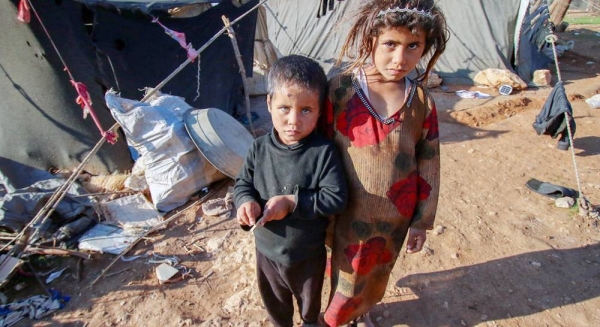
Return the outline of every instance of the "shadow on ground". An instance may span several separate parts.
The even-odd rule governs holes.
[[[396,286],[400,288],[408,288],[413,294],[412,299],[404,300],[400,297],[400,301],[387,304],[386,311],[392,314],[386,319],[386,325],[405,325],[416,327],[450,326],[473,325],[483,322],[530,315],[550,309],[577,303],[600,296],[600,243],[594,245],[562,250],[548,250],[528,253],[444,271],[411,275],[397,281]]]

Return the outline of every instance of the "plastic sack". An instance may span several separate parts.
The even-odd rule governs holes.
[[[597,94],[593,96],[585,100],[585,101],[591,108],[598,109],[600,108],[600,94]]]
[[[148,103],[122,98],[115,93],[109,91],[105,96],[105,101],[115,120],[119,123],[125,134],[128,145],[133,147],[143,159],[145,170],[144,176],[148,185],[153,203],[157,210],[167,212],[186,203],[192,195],[196,193],[213,182],[227,177],[219,171],[205,159],[189,137],[183,121],[183,114],[191,108],[181,97],[159,94],[150,99]]]

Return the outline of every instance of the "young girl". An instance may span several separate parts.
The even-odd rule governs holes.
[[[330,80],[330,103],[322,118],[326,131],[339,147],[348,178],[349,198],[347,209],[336,218],[332,238],[330,302],[323,318],[329,326],[339,326],[357,319],[367,320],[370,308],[382,299],[393,267],[408,233],[406,253],[420,252],[426,239],[426,230],[432,229],[438,202],[440,172],[438,122],[434,103],[423,84],[443,50],[448,39],[445,18],[433,0],[371,0],[363,3],[344,44],[338,62],[347,57],[354,60],[345,73]],[[416,71],[414,80],[407,77],[423,58],[427,58],[425,71]]]

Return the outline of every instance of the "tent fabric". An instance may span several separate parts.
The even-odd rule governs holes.
[[[531,83],[533,79],[533,75],[536,70],[543,69],[547,69],[549,65],[553,62],[553,59],[547,56],[543,51],[544,47],[547,47],[546,37],[553,34],[550,25],[550,16],[547,4],[543,4],[533,12],[528,14],[525,18],[520,32],[519,45],[519,55],[517,59],[516,68],[517,72],[527,83]]]
[[[270,0],[264,4],[267,11],[267,22],[269,38],[280,53],[284,55],[295,54],[307,56],[321,63],[326,72],[332,69],[340,49],[345,39],[348,25],[343,25],[343,18],[349,16],[354,8],[360,3],[356,0],[336,1],[334,9],[317,19],[317,14],[322,11],[322,1],[285,0]]]
[[[75,101],[77,94],[61,61],[34,14],[29,25],[16,20],[19,0],[0,1],[0,28],[3,32],[0,42],[0,157],[0,170],[13,181],[27,177],[24,168],[47,170],[51,168],[69,169],[76,168],[101,138],[100,132],[90,117],[83,119],[82,109]],[[60,1],[32,0],[33,5],[75,80],[86,85],[90,94],[94,110],[105,130],[116,123],[104,103],[104,93],[111,87],[127,98],[142,99],[144,87],[155,87],[186,60],[186,51],[170,38],[158,24],[152,23],[152,17],[121,9],[117,12],[93,6],[107,1]],[[243,109],[243,85],[230,38],[223,33],[201,54],[200,81],[200,96],[195,102],[198,73],[197,65],[191,63],[165,85],[161,92],[184,97],[189,104],[195,107],[215,107],[232,114]],[[161,23],[176,31],[186,33],[187,39],[197,49],[223,28],[222,14],[232,21],[256,5],[258,1],[254,0],[240,6],[225,1],[196,17],[177,19],[160,18]],[[93,174],[102,174],[131,169],[133,162],[122,132],[116,145],[104,144],[85,166],[85,170]],[[251,72],[256,15],[255,11],[233,25],[247,72]],[[179,5],[183,3],[196,3],[201,1],[145,1],[153,8],[159,4]]]
[[[452,1],[439,1],[438,4],[447,17],[450,38],[445,51],[438,61],[435,70],[442,78],[445,84],[473,84],[473,78],[478,72],[489,68],[504,69],[513,72],[520,25],[523,20],[522,13],[529,4],[529,0],[454,0]],[[347,19],[351,18],[360,1],[348,1],[336,2],[334,10],[317,19],[315,14],[321,7],[323,1],[277,0],[270,0],[266,5],[268,17],[269,38],[283,55],[294,54],[305,55],[319,61],[330,75],[336,72],[334,65],[345,38],[349,25]]]
[[[48,176],[48,179],[40,180],[31,185],[11,191],[0,198],[0,228],[7,229],[13,232],[21,231],[33,218],[37,212],[66,181],[64,178],[56,178],[56,176]],[[88,193],[84,188],[76,184],[72,184],[66,192],[66,195],[60,202],[55,203],[52,221],[59,225],[73,221],[82,215],[93,218],[93,205],[88,197],[82,197],[79,195],[84,195]]]
[[[514,49],[514,38],[519,10],[522,0],[455,0],[451,1],[440,1],[438,4],[447,17],[447,23],[450,34],[450,39],[447,45],[445,53],[440,57],[435,69],[446,84],[472,84],[472,80],[476,73],[487,68],[505,69],[513,71],[512,64]]]
[[[92,7],[101,7],[120,10],[133,11],[149,14],[155,11],[161,11],[177,7],[192,5],[200,3],[209,3],[220,2],[217,0],[74,0],[80,2]]]
[[[0,79],[0,159],[0,169],[13,180],[28,178],[21,165],[43,170],[53,167],[68,169],[76,167],[101,138],[100,132],[91,118],[84,119],[81,107],[75,103],[77,93],[70,83],[68,74],[34,14],[29,25],[16,20],[18,0],[0,1]],[[93,102],[93,108],[105,130],[115,124],[107,108],[103,107],[103,89],[96,81],[95,56],[81,16],[82,5],[71,1],[60,1],[33,0],[33,4],[75,80],[86,85]],[[94,173],[128,169],[132,163],[126,144],[121,138],[116,145],[104,144],[85,168]]]
[[[123,98],[142,99],[145,92],[141,88],[156,86],[174,71],[187,59],[185,50],[169,36],[165,33],[161,26],[152,22],[152,18],[148,16],[143,17],[119,15],[118,13],[100,8],[96,13],[96,21],[93,32],[100,70],[101,79],[103,84],[118,91]],[[194,63],[189,64],[162,88],[161,92],[184,97],[187,103],[196,108],[216,107],[232,115],[244,112],[243,84],[230,38],[224,33],[216,39],[199,56]],[[186,34],[186,41],[198,49],[224,27],[221,16],[225,15],[232,21],[256,5],[259,1],[255,0],[237,8],[230,2],[224,2],[196,17],[181,19],[163,18],[159,21],[169,29]],[[251,74],[256,15],[256,10],[233,26],[247,74]],[[197,96],[198,78],[198,60],[200,60],[200,97]]]

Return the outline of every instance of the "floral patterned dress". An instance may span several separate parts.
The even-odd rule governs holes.
[[[374,111],[355,79],[346,74],[332,79],[328,104],[322,115],[321,126],[334,141],[340,150],[348,178],[349,198],[347,209],[335,218],[332,237],[330,271],[332,284],[329,305],[325,313],[325,320],[331,326],[337,326],[347,323],[365,313],[382,299],[393,267],[405,240],[409,228],[432,229],[436,211],[439,192],[439,132],[435,105],[425,89],[413,82],[404,105],[391,117],[383,119]]]

